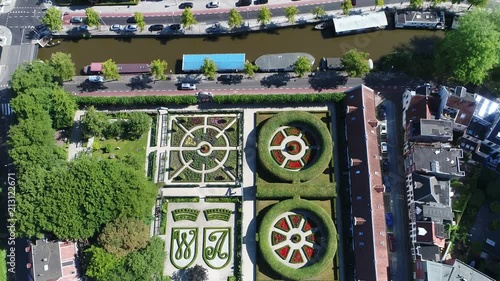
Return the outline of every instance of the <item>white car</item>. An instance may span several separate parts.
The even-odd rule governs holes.
[[[129,32],[133,32],[137,31],[137,25],[127,25],[124,29],[124,30]]]
[[[103,83],[104,81],[104,77],[102,76],[89,76],[88,80],[93,83]]]
[[[209,2],[206,6],[208,8],[218,8],[220,4],[218,1],[211,1],[213,2]]]
[[[385,136],[387,133],[387,127],[385,123],[381,123],[380,126],[380,135]]]
[[[387,142],[381,142],[380,144],[381,148],[381,152],[383,153],[387,153],[388,149],[388,147]]]
[[[117,24],[115,24],[110,27],[110,31],[119,31],[121,30],[121,26]]]
[[[197,88],[195,84],[189,83],[182,83],[180,86],[180,90],[196,90]]]

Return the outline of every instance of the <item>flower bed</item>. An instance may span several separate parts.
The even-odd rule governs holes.
[[[285,159],[285,158],[282,152],[280,151],[282,150],[272,150],[272,154],[273,158],[276,162],[277,163],[281,165]]]
[[[301,133],[302,129],[297,127],[288,127],[284,129],[285,133],[289,136],[293,135],[294,136],[299,136]]]
[[[308,164],[313,163],[316,152],[316,150],[308,149],[305,153],[303,157],[301,158],[302,162],[306,165],[310,165]]]
[[[289,246],[285,246],[281,248],[280,248],[274,251],[278,254],[278,256],[284,260],[286,260],[286,256],[287,257],[290,250],[290,247]]]
[[[306,245],[305,245],[303,246],[302,247],[302,251],[303,251],[305,255],[308,260],[311,260],[314,254],[314,250],[313,248]]]
[[[303,166],[301,162],[299,161],[297,161],[289,160],[285,166],[285,168],[293,170],[298,170],[302,168]]]
[[[289,215],[289,218],[292,224],[293,228],[299,228],[300,223],[303,218],[303,216],[296,214],[294,215]]]
[[[288,224],[288,223],[285,218],[283,218],[279,220],[275,225],[275,227],[286,232],[288,232],[290,229],[289,225]]]
[[[300,254],[299,250],[294,250],[290,259],[290,263],[294,264],[299,263],[303,263],[304,261],[301,254]]]
[[[286,146],[288,154],[295,155],[299,153],[302,149],[302,148],[301,144],[297,141],[290,141]]]
[[[280,243],[286,240],[286,236],[283,235],[277,232],[273,231],[272,235],[273,237],[273,245],[279,244]]]
[[[278,131],[274,136],[271,142],[271,146],[280,146],[285,137],[281,131]]]

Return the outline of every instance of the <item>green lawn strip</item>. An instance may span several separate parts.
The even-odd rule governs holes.
[[[231,150],[230,152],[229,150],[229,155],[224,165],[227,168],[232,169],[233,174],[236,175],[235,170],[236,172],[237,166],[238,156],[238,152],[235,150]]]
[[[257,185],[257,198],[289,198],[298,195],[302,197],[311,198],[332,198],[336,197],[335,183],[313,184],[308,183],[304,184],[272,183],[274,184],[269,184]]]
[[[177,177],[172,180],[172,182],[188,182],[197,183],[201,182],[202,179],[202,175],[199,173],[193,171],[186,167]]]
[[[172,128],[170,133],[171,137],[171,146],[174,147],[180,147],[182,138],[185,134],[184,130],[181,129],[178,125],[176,121],[173,121],[172,124]]]
[[[0,280],[7,280],[7,254],[6,250],[2,248],[1,250],[0,248]]]
[[[135,157],[141,160],[141,163],[145,163],[146,159],[147,137],[146,133],[142,137],[135,141],[125,140],[107,139],[102,141],[97,138],[94,139],[94,143],[99,147],[103,148],[108,144],[112,147],[112,151],[109,153],[104,153],[102,149],[93,152],[93,156],[101,156],[106,159],[109,155],[114,154],[118,158],[124,158],[127,156]],[[119,150],[115,149],[119,146]]]

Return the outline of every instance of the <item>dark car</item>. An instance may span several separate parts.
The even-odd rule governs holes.
[[[383,161],[383,172],[387,173],[388,171],[389,173],[389,163],[387,161]]]
[[[176,30],[174,31],[179,30],[181,29],[181,25],[176,23],[172,24],[168,27],[172,30]]]
[[[395,246],[396,242],[395,239],[394,234],[390,233],[388,234],[389,250],[392,252],[396,251],[395,250]]]
[[[386,221],[387,227],[392,228],[393,224],[393,217],[392,213],[386,213],[385,217]]]
[[[256,3],[259,4],[267,4],[268,2],[268,0],[257,0]]]
[[[179,6],[179,9],[185,9],[190,8],[191,10],[194,6],[195,5],[191,2],[183,2],[185,3],[181,3]]]
[[[218,77],[218,81],[222,82],[224,84],[235,84],[241,82],[242,78],[243,80],[243,75],[229,74],[223,74],[225,75],[221,75]]]
[[[136,17],[129,17],[126,22],[129,23],[137,23],[136,19],[134,18]]]
[[[156,31],[162,31],[164,29],[164,25],[160,24],[154,24],[156,25],[151,25],[148,30],[151,32]]]
[[[239,0],[236,4],[237,7],[244,6],[250,6],[252,4],[252,0]]]

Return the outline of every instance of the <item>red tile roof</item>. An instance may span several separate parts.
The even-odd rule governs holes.
[[[429,119],[432,117],[429,109],[428,102],[428,97],[421,95],[415,95],[411,97],[410,103],[406,112],[406,119],[407,125],[406,123],[407,127],[411,119],[414,122],[420,122],[420,119]]]
[[[352,204],[352,216],[367,221],[362,224],[353,225],[353,235],[356,269],[356,279],[366,281],[378,280],[383,281],[389,280],[387,273],[389,265],[385,221],[385,211],[382,190],[375,187],[382,185],[382,176],[377,129],[371,121],[376,120],[375,101],[375,92],[366,86],[362,85],[347,91],[346,103],[351,111],[346,115],[347,137],[349,154],[351,158],[362,162],[350,168]]]
[[[422,243],[430,244],[438,246],[444,249],[446,240],[444,238],[440,238],[436,236],[435,225],[435,223],[431,221],[420,221],[416,223],[417,231],[417,242]]]

